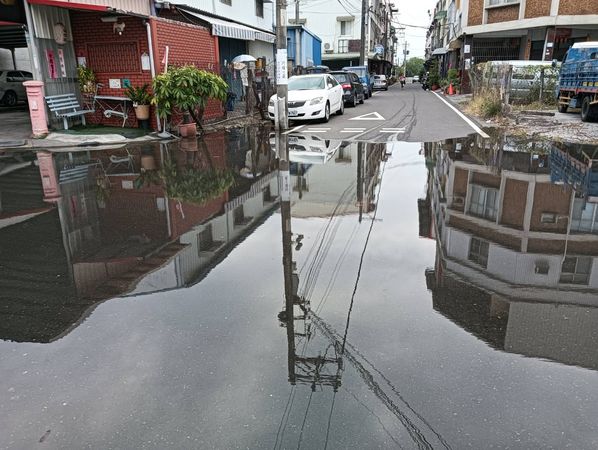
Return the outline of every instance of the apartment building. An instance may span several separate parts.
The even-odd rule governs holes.
[[[322,41],[322,64],[326,65],[333,69],[339,69],[346,66],[359,65],[361,38],[361,2],[356,0],[350,0],[343,2],[328,2],[314,6],[307,3],[299,8],[299,19],[297,20],[295,4],[289,3],[287,14],[289,24],[293,25],[298,24],[303,25],[316,34]],[[366,43],[368,64],[374,73],[389,73],[396,53],[396,43],[395,28],[392,22],[393,15],[398,11],[393,3],[387,0],[368,0],[369,5],[366,17]]]
[[[594,0],[438,0],[427,36],[426,53],[427,58],[438,58],[444,68],[455,68],[467,71],[471,65],[491,60],[561,60],[569,47],[576,42],[598,40],[598,2]]]
[[[582,304],[596,304],[598,284],[598,227],[596,223],[596,199],[583,193],[578,186],[554,182],[551,165],[554,159],[551,148],[530,148],[524,151],[506,142],[490,144],[473,139],[463,141],[451,140],[440,144],[426,145],[430,159],[435,160],[435,168],[430,178],[432,208],[436,234],[440,242],[445,269],[505,296]],[[532,285],[535,289],[524,289]]]

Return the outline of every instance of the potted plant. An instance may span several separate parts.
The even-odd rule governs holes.
[[[132,102],[134,107],[136,116],[138,120],[148,120],[150,116],[150,107],[152,96],[148,91],[149,87],[148,83],[142,86],[138,87],[129,86],[127,89],[127,95]]]
[[[198,69],[191,65],[172,67],[166,73],[156,76],[153,81],[154,96],[152,102],[157,108],[160,117],[165,118],[172,114],[172,109],[177,108],[186,115],[183,125],[179,125],[179,133],[183,136],[195,136],[197,131],[197,125],[201,127],[200,123],[207,103],[210,98],[223,101],[226,97],[228,86],[224,80],[218,75]]]
[[[430,84],[432,90],[436,90],[438,89],[440,84],[440,80],[439,67],[438,60],[434,60],[434,61],[431,66],[429,72],[429,86]]]

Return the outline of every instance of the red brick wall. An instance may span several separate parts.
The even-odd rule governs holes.
[[[550,11],[552,0],[534,0],[526,2],[525,14],[525,18],[532,18],[544,16],[550,16]]]
[[[483,21],[484,0],[470,0],[469,4],[468,17],[468,26],[481,25]]]
[[[594,14],[598,14],[598,2],[595,0],[560,0],[558,15],[575,15]]]
[[[97,81],[105,85],[97,92],[102,95],[119,96],[126,96],[125,89],[109,89],[109,78],[125,79],[129,79],[133,86],[140,86],[146,83],[151,84],[151,71],[141,71],[141,54],[145,52],[149,55],[149,49],[146,29],[141,18],[123,16],[119,16],[119,22],[125,22],[125,29],[121,36],[113,32],[113,23],[105,23],[100,20],[101,13],[70,11],[75,53],[77,57],[85,57],[87,65],[96,72]],[[112,51],[115,44],[121,44],[128,47],[136,47],[135,59],[124,61],[119,65],[118,58]],[[122,118],[114,116],[109,119],[104,117],[100,110],[94,115],[90,114],[85,117],[91,123],[99,123],[118,126],[122,125]],[[137,126],[136,120],[132,108],[126,126]],[[110,72],[97,71],[103,67],[110,67]],[[97,45],[106,45],[105,50]],[[118,69],[123,66],[127,69]]]
[[[201,69],[218,72],[218,63],[219,57],[218,53],[217,38],[211,35],[208,29],[198,26],[161,18],[152,18],[151,21],[154,32],[154,41],[156,68],[157,72],[162,73],[164,69],[165,46],[169,46],[169,56],[168,61],[169,65],[180,65],[191,64]],[[204,119],[212,119],[224,116],[224,111],[220,101],[210,100],[204,114]]]
[[[494,23],[510,21],[517,20],[519,15],[519,4],[496,8],[488,9],[487,23]]]

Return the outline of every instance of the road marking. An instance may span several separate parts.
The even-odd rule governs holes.
[[[350,120],[373,120],[377,121],[381,120],[385,120],[385,118],[377,112],[373,112],[365,114],[349,119]]]
[[[475,131],[482,137],[487,139],[491,137],[482,130],[471,120],[455,107],[441,96],[435,92],[433,92],[436,96],[448,106],[471,127]]]
[[[404,133],[406,129],[403,127],[401,128],[381,128],[380,132],[383,133]]]
[[[357,133],[362,132],[366,130],[366,128],[345,128],[341,130],[340,133]]]
[[[300,125],[284,132],[285,135],[290,133],[295,132],[306,126],[304,125]]]
[[[325,133],[331,130],[329,129],[331,128],[308,128],[301,131],[303,133]]]

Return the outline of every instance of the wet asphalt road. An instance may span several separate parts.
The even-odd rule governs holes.
[[[406,84],[404,89],[397,83],[389,87],[388,91],[375,91],[374,95],[363,104],[356,107],[346,107],[343,116],[333,115],[328,123],[300,122],[292,122],[291,127],[295,132],[320,135],[328,139],[353,140],[372,142],[384,142],[388,140],[396,140],[414,142],[424,142],[465,136],[476,131],[432,92],[423,90],[420,83]]]

